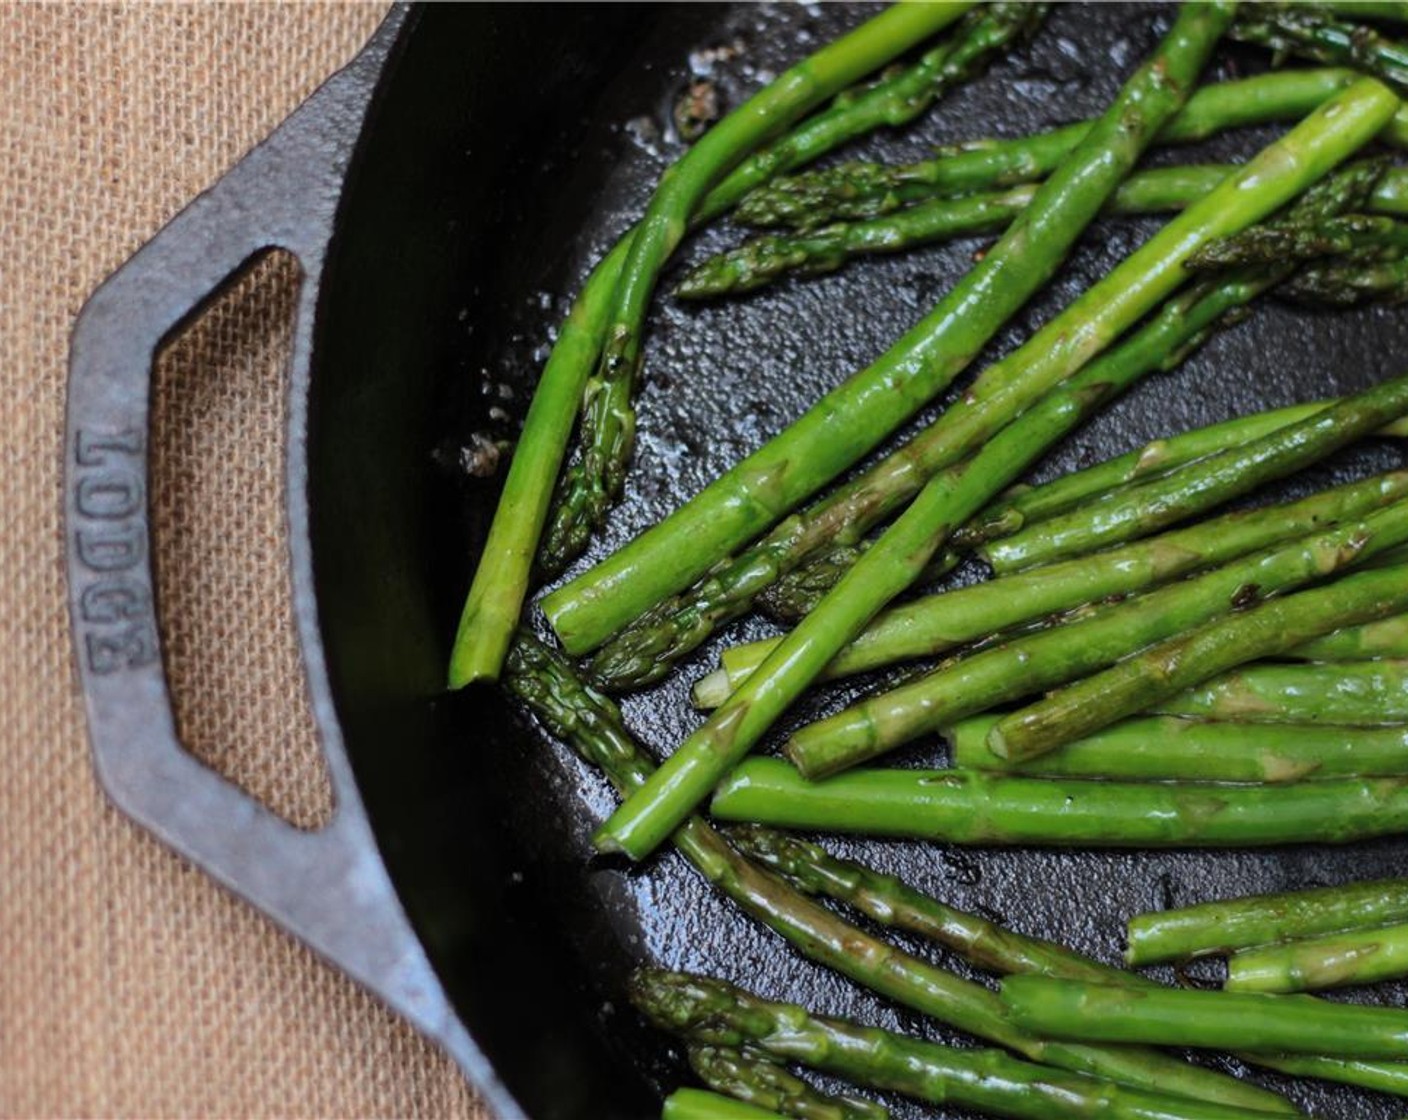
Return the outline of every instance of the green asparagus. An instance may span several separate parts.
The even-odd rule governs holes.
[[[822,781],[808,781],[784,760],[760,757],[747,759],[725,778],[714,794],[710,812],[719,819],[809,830],[924,839],[960,844],[1123,847],[1247,847],[1294,843],[1340,843],[1397,833],[1408,827],[1408,778],[1340,779],[1271,786],[1099,781],[1015,776],[971,770],[859,769]],[[1324,1045],[1319,1052],[1339,1053]]]
[[[548,554],[572,555],[579,550],[619,492],[634,441],[635,418],[631,400],[642,357],[644,317],[659,274],[687,230],[689,220],[712,186],[773,134],[802,117],[815,106],[961,16],[972,4],[963,0],[942,0],[934,4],[896,5],[791,68],[708,131],[679,161],[666,170],[634,233],[605,324],[603,347],[595,369],[584,385],[580,425],[581,454],[561,478],[547,546]]]
[[[1272,49],[1279,59],[1289,55],[1325,64],[1350,67],[1379,78],[1400,93],[1408,93],[1408,48],[1361,24],[1345,23],[1307,5],[1287,6],[1272,4],[1251,4],[1242,9],[1231,33],[1233,38]]]
[[[1308,938],[1360,928],[1408,922],[1408,878],[1380,880],[1217,901],[1171,910],[1145,913],[1129,919],[1126,956],[1127,964],[1138,966],[1223,953],[1279,942]]]
[[[1408,1056],[1408,1010],[1331,1003],[1305,996],[1166,989],[1135,989],[1034,976],[1015,976],[1002,981],[1002,1001],[1019,1024],[1051,1035],[1096,1040],[1138,1041],[1172,1045],[1300,1053],[1326,1051],[1350,1057],[1400,1059]]]
[[[1408,975],[1408,925],[1361,929],[1309,939],[1245,950],[1230,956],[1225,990],[1282,993],[1318,990],[1375,983]]]
[[[780,1114],[715,1093],[702,1090],[686,1088],[677,1090],[666,1099],[662,1109],[661,1120],[786,1120]]]
[[[1080,557],[916,600],[883,613],[827,666],[826,677],[835,679],[902,661],[936,654],[1016,625],[1102,599],[1148,589],[1201,569],[1212,567],[1345,520],[1360,518],[1408,496],[1408,471],[1398,471],[1352,483],[1290,503],[1229,514],[1090,557]],[[739,686],[773,650],[781,639],[767,639],[723,650],[726,693]]]
[[[1366,560],[1408,539],[1408,502],[1401,501],[1375,514],[1226,564],[1196,577],[1096,610],[1081,620],[1048,629],[969,656],[916,680],[795,731],[784,750],[807,777],[822,777],[999,704],[1088,675],[1154,643],[1182,633],[1222,614],[1250,590],[1264,597],[1295,588]]]
[[[833,224],[797,234],[761,236],[703,261],[688,272],[675,289],[675,295],[689,300],[756,289],[786,274],[812,275],[833,271],[852,258],[866,254],[890,253],[951,238],[987,233],[1005,228],[1032,200],[1039,186],[1025,183],[1000,192],[984,192],[956,198],[933,199],[896,212],[863,221]],[[1181,209],[1216,186],[1233,169],[1225,164],[1159,169],[1138,173],[1122,183],[1107,205],[1107,211],[1127,216]]]
[[[979,553],[999,575],[1090,552],[1145,535],[1246,493],[1264,483],[1291,474],[1408,413],[1408,376],[1403,376],[1344,399],[1321,412],[1243,445],[1191,463],[1138,485],[1116,491],[1084,507],[1049,518],[978,548]]]
[[[1005,759],[1027,759],[1090,734],[1124,717],[1157,706],[1160,702],[1218,674],[1259,657],[1272,656],[1339,627],[1369,621],[1408,609],[1408,564],[1350,574],[1323,586],[1297,592],[1208,623],[1184,635],[1169,639],[1092,676],[1065,687],[1001,719],[988,735],[989,748]]]
[[[968,719],[947,730],[954,767],[1030,774],[1114,779],[1283,783],[1311,779],[1408,775],[1408,728],[1353,728],[1297,724],[1255,725],[1164,717],[1128,719],[1034,759],[1012,763],[995,756],[988,748],[985,737],[1000,717],[990,716]]]
[[[690,590],[658,604],[605,645],[592,660],[591,673],[598,684],[615,689],[639,686],[663,676],[672,663],[703,641],[719,625],[745,611],[776,579],[821,552],[834,571],[807,573],[819,582],[830,577],[805,614],[862,554],[860,536],[918,491],[925,481],[954,457],[943,417],[854,482],[780,524],[773,532],[733,560],[719,564]],[[1281,277],[1280,269],[1234,273],[1173,297],[1150,323],[1029,408],[989,440],[982,456],[1006,472],[1019,470],[1104,401],[1150,372],[1171,368],[1221,321]],[[1331,214],[1360,202],[1379,181],[1382,165],[1376,161],[1359,161],[1314,185],[1292,209],[1291,217]],[[1159,453],[1167,458],[1199,443],[1190,433]],[[946,567],[953,559],[945,555],[921,570],[921,580]],[[973,468],[971,463],[949,469],[951,480]]]
[[[1366,728],[1408,722],[1408,661],[1372,661],[1335,665],[1307,665],[1257,664],[1226,674],[1186,693],[1154,705],[1151,710],[1166,714],[1235,721],[1244,724],[1316,724]]]
[[[1276,1111],[1278,1099],[1253,1085],[1140,1048],[1055,1047],[1008,1028],[998,1013],[993,993],[869,935],[747,861],[701,818],[691,817],[671,837],[676,849],[717,889],[750,916],[786,939],[806,956],[896,1002],[965,1031],[1009,1047],[1035,1061],[1092,1074],[1139,1087],[1157,1087],[1168,1093]],[[508,688],[590,763],[601,768],[622,795],[640,787],[650,775],[654,764],[625,731],[614,703],[581,683],[560,655],[524,632],[510,651],[504,681]]]
[[[1369,303],[1396,305],[1408,298],[1408,258],[1367,263],[1357,262],[1345,264],[1330,262],[1309,268],[1292,279],[1284,291],[1285,299],[1312,306],[1346,307]]]
[[[951,907],[892,876],[879,873],[863,865],[834,857],[817,845],[764,827],[740,826],[730,830],[730,839],[743,853],[777,873],[800,890],[849,904],[872,920],[923,936],[959,954],[971,964],[1001,974],[1030,973],[1142,987],[1154,986],[1153,980],[1094,961],[1060,944],[1016,933],[977,915]],[[1254,1055],[1238,1054],[1244,1061],[1294,1075],[1320,1078],[1408,1096],[1408,1065],[1346,1061],[1338,1058]]]
[[[715,1091],[757,1107],[770,1109],[781,1115],[799,1120],[888,1120],[888,1110],[873,1102],[850,1096],[838,1098],[824,1094],[776,1063],[738,1049],[696,1045],[689,1048],[690,1066],[704,1083]]]
[[[1349,255],[1358,263],[1379,259],[1398,259],[1408,248],[1408,225],[1389,217],[1363,214],[1347,214],[1312,222],[1288,223],[1252,229],[1207,246],[1188,263],[1193,270],[1215,270],[1252,264],[1310,260]]]
[[[1102,1116],[1132,1120],[1227,1120],[1262,1117],[1267,1113],[1220,1104],[1207,1104],[1135,1090],[1085,1077],[1067,1075],[993,1050],[959,1050],[888,1031],[812,1015],[798,1006],[766,1001],[720,980],[643,968],[632,978],[631,999],[656,1025],[694,1040],[732,1046],[747,1045],[877,1089],[896,1091],[929,1103],[952,1104],[991,1115],[1048,1120]]]
[[[1301,645],[1287,655],[1309,660],[1328,661],[1351,661],[1384,658],[1408,658],[1408,615],[1401,615],[1353,627],[1347,627]]]
[[[904,166],[852,162],[834,168],[776,180],[746,197],[734,213],[738,220],[758,226],[791,225],[806,229],[840,219],[868,219],[935,197],[949,197],[1029,183],[1056,170],[1088,132],[1091,122],[1083,122],[1028,137],[974,141],[942,149],[934,159]],[[1279,71],[1205,86],[1194,93],[1183,108],[1163,127],[1157,139],[1163,143],[1195,142],[1231,128],[1275,121],[1297,121],[1360,78],[1353,68]],[[1408,112],[1401,112],[1387,125],[1384,137],[1400,144],[1408,140]]]
[[[1118,488],[1163,475],[1180,466],[1249,443],[1320,413],[1336,401],[1321,401],[1233,417],[1228,420],[1153,441],[1136,450],[1030,488],[1018,488],[1000,504],[994,504],[985,514],[955,535],[955,544],[967,547],[1016,532],[1025,525],[1062,513]],[[1375,434],[1384,437],[1408,436],[1408,419],[1399,419]]]
[[[1155,130],[1183,102],[1231,13],[1222,4],[1186,5],[1156,56],[1129,81],[1101,124],[1051,178],[1002,239],[931,312],[876,361],[824,396],[794,423],[675,512],[597,566],[547,596],[541,604],[558,637],[573,656],[588,652],[661,599],[686,587],[735,548],[760,533],[875,446],[957,376],[1008,318],[1052,275],[1075,240],[1139,156]],[[1368,81],[1354,85],[1275,145],[1275,161],[1264,155],[1175,220],[1180,245],[1188,237],[1187,251],[1158,273],[1170,282],[1157,295],[1167,295],[1183,258],[1203,241],[1243,228],[1283,204],[1342,160],[1381,127],[1398,103],[1383,87]],[[1168,251],[1171,238],[1164,238],[1154,253],[1136,253],[1141,271]]]
[[[555,572],[574,556],[583,535],[565,530],[540,552],[538,548],[569,438],[579,412],[590,371],[602,353],[617,289],[634,246],[634,230],[628,232],[591,272],[564,323],[539,380],[460,621],[449,669],[449,686],[455,689],[475,680],[497,679],[517,624],[534,562]],[[906,102],[922,99],[910,71],[818,116],[742,163],[704,198],[696,218],[703,221],[722,212],[773,174],[793,169],[875,126],[877,119],[896,120]],[[933,21],[933,30],[961,14],[967,4],[948,2],[931,5],[926,12],[880,17],[840,43],[860,44],[863,39],[878,38],[892,55],[926,33],[924,21]],[[929,74],[929,80],[951,81],[959,74],[945,65],[941,75]],[[993,19],[1000,19],[1005,5],[992,5]]]

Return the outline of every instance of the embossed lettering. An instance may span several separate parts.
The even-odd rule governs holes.
[[[80,600],[80,610],[84,620],[93,623],[113,623],[122,621],[147,618],[150,613],[150,594],[144,586],[129,580],[104,580],[90,585],[83,590]]]
[[[85,516],[97,519],[114,519],[129,516],[137,512],[142,506],[142,484],[137,475],[130,470],[114,469],[85,475],[79,479],[76,490],[76,503],[79,512]]]
[[[80,561],[91,570],[107,572],[128,569],[139,563],[144,555],[144,535],[139,524],[96,529],[80,528],[76,537],[77,551]]]
[[[156,635],[150,623],[136,623],[115,631],[91,632],[86,636],[87,658],[91,670],[96,673],[109,673],[122,669],[138,667],[154,660],[157,655]]]
[[[76,432],[75,456],[78,464],[84,466],[101,466],[107,464],[107,453],[116,453],[128,455],[141,455],[144,445],[142,431],[135,429],[127,429],[120,432],[97,432],[81,429]]]

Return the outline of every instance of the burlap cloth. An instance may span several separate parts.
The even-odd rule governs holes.
[[[211,182],[360,46],[382,16],[383,6],[36,6],[0,5],[0,628],[0,1114],[8,1116],[482,1116],[456,1068],[373,1000],[117,815],[95,784],[71,661],[59,521],[62,414],[69,329],[84,297],[189,198]],[[196,751],[297,822],[316,823],[329,797],[304,707],[281,563],[279,432],[283,406],[280,373],[293,273],[273,259],[165,354],[158,368],[153,460],[162,625],[182,733]],[[257,615],[232,624],[221,601],[264,604]],[[263,541],[258,556],[227,542]]]

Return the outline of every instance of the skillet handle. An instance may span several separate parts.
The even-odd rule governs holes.
[[[326,689],[311,586],[304,489],[307,389],[314,310],[341,189],[377,81],[409,12],[394,9],[364,50],[208,191],[197,198],[92,294],[79,317],[72,340],[67,416],[64,516],[73,639],[97,773],[110,798],[130,817],[368,987],[430,1035],[458,1052],[457,1023],[391,885],[356,790]],[[335,797],[334,818],[320,831],[292,827],[193,757],[179,743],[163,668],[154,608],[147,458],[152,363],[158,347],[251,259],[272,246],[290,250],[303,266],[292,355],[288,483],[292,552],[304,588],[295,597],[302,651]]]

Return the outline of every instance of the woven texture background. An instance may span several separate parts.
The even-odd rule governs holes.
[[[453,1065],[367,996],[129,824],[106,804],[93,778],[70,657],[59,520],[62,413],[68,331],[84,297],[186,201],[213,180],[359,47],[381,17],[382,5],[0,6],[0,428],[4,433],[0,510],[0,890],[0,1116],[484,1116]],[[303,701],[282,563],[281,486],[282,359],[295,271],[271,257],[162,357],[157,367],[152,465],[162,629],[182,733],[193,750],[299,824],[314,825],[327,813],[328,791]],[[262,604],[259,615],[231,623],[221,601]],[[220,542],[261,541],[255,556]]]

